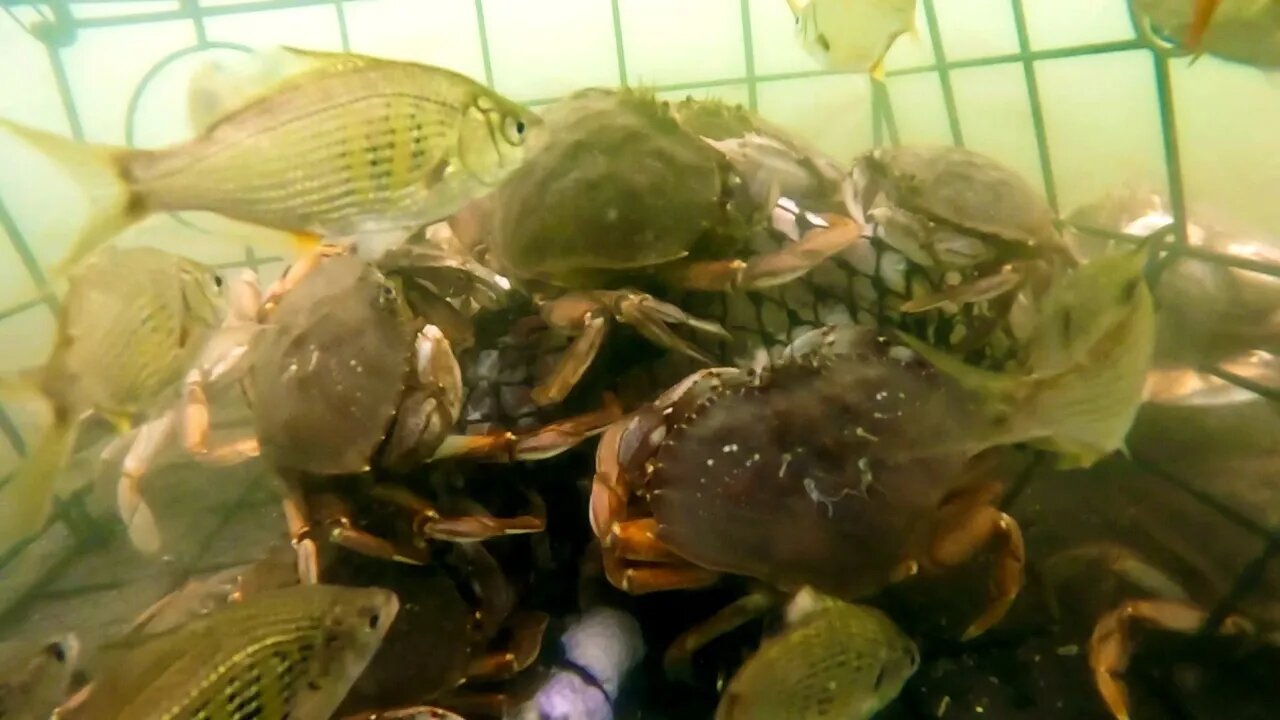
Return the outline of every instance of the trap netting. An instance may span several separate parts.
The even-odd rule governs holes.
[[[354,51],[451,66],[524,103],[544,104],[578,87],[645,84],[669,98],[714,96],[743,104],[785,125],[845,162],[870,146],[944,141],[992,154],[1040,184],[1059,215],[1136,179],[1165,198],[1170,220],[1151,233],[1154,283],[1162,270],[1182,261],[1213,264],[1280,278],[1280,266],[1190,243],[1188,207],[1211,204],[1266,230],[1280,228],[1280,215],[1259,195],[1249,171],[1252,155],[1277,155],[1265,108],[1230,104],[1262,88],[1248,70],[1203,60],[1195,67],[1132,17],[1125,1],[971,0],[919,4],[919,39],[901,38],[889,56],[887,83],[821,70],[797,45],[784,0],[555,0],[5,0],[0,21],[0,116],[82,139],[138,146],[158,146],[186,136],[185,81],[198,61],[212,54],[232,54],[271,44]],[[6,621],[56,620],[58,603],[92,591],[151,581],[158,587],[185,573],[232,563],[246,527],[272,533],[281,527],[270,492],[256,467],[242,471],[242,485],[219,480],[222,496],[202,494],[189,544],[167,565],[131,562],[109,499],[94,498],[92,458],[81,458],[64,479],[55,513],[40,536],[0,551],[0,609]],[[1237,528],[1255,545],[1210,616],[1215,624],[1265,577],[1280,534],[1280,498],[1268,489],[1267,462],[1236,463],[1211,445],[1223,436],[1186,432],[1176,414],[1161,424],[1177,439],[1138,443],[1132,461],[1142,472]],[[6,369],[38,364],[47,352],[57,300],[45,273],[72,237],[55,189],[15,179],[0,184],[0,277],[27,300],[0,310]],[[273,275],[284,263],[274,236],[193,213],[151,220],[127,239],[181,250],[223,267],[249,266]],[[25,454],[33,434],[0,408],[1,460],[11,468]],[[1274,424],[1278,391],[1212,365],[1203,370],[1266,398],[1256,419]],[[1201,446],[1199,465],[1162,452],[1169,444]],[[1111,228],[1067,227],[1105,240],[1140,242]],[[200,472],[176,462],[176,474]],[[1217,482],[1228,466],[1234,481]],[[82,604],[61,613],[90,611]]]

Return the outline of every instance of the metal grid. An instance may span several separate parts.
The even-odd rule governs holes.
[[[962,60],[947,60],[934,0],[922,0],[923,19],[932,39],[934,62],[887,72],[887,84],[872,83],[870,108],[874,145],[899,145],[899,132],[890,91],[894,78],[935,73],[940,83],[952,143],[963,147],[965,139],[950,73],[967,68],[1016,65],[1023,69],[1044,191],[1054,212],[1061,212],[1037,74],[1038,64],[1064,58],[1141,51],[1149,53],[1156,90],[1172,223],[1143,239],[1094,228],[1071,226],[1078,231],[1128,243],[1152,239],[1154,283],[1162,270],[1180,257],[1280,277],[1280,266],[1190,246],[1187,240],[1186,200],[1168,51],[1148,42],[1137,31],[1132,39],[1039,50],[1032,50],[1023,0],[1010,0],[1019,49],[1013,53]],[[73,137],[85,137],[61,53],[76,42],[78,33],[84,29],[180,20],[192,22],[197,43],[164,59],[148,72],[131,99],[130,109],[135,109],[145,83],[169,63],[189,53],[211,48],[246,48],[208,39],[203,23],[210,17],[312,6],[332,6],[343,49],[350,49],[344,9],[362,0],[249,0],[208,6],[196,0],[2,0],[0,8],[44,44]],[[1224,601],[1213,612],[1210,624],[1216,626],[1240,598],[1252,591],[1272,556],[1280,550],[1280,528],[1267,528],[1242,511],[1205,492],[1151,458],[1136,457],[1135,464],[1266,541],[1264,553],[1249,563]],[[757,75],[749,0],[740,0],[745,74],[701,82],[657,85],[655,91],[697,91],[729,86],[746,86],[748,105],[756,110],[760,83],[836,74],[821,70]],[[40,297],[0,311],[0,321],[24,312],[56,311],[57,301],[20,228],[0,198],[0,228],[7,232]],[[46,531],[59,524],[68,528],[78,547],[100,537],[100,530],[85,508],[85,491],[61,500]],[[627,83],[627,58],[619,0],[610,0],[619,84]],[[493,87],[494,72],[486,26],[484,0],[475,0],[475,14],[483,60],[484,80]],[[1252,383],[1221,368],[1205,368],[1206,372],[1279,403],[1280,390]],[[0,432],[20,456],[25,452],[20,433],[0,406]],[[109,17],[85,16],[75,10],[115,3],[138,11]],[[225,267],[258,267],[281,259],[257,256],[247,247],[243,259],[226,263]],[[0,558],[0,572],[23,549],[19,546]],[[126,129],[127,140],[133,141],[132,111]],[[556,100],[550,97],[529,101],[534,107]],[[147,12],[145,7],[152,4],[166,8]]]

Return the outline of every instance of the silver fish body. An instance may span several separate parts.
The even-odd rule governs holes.
[[[303,236],[344,239],[363,234],[406,236],[421,226],[449,216],[468,201],[491,190],[523,161],[525,140],[539,122],[538,116],[466,77],[443,68],[358,55],[285,49],[279,52],[294,60],[243,81],[263,83],[262,89],[233,85],[209,102],[241,100],[245,103],[214,121],[207,117],[218,109],[198,111],[197,123],[211,123],[198,138],[166,148],[141,150],[89,145],[0,120],[2,126],[64,167],[92,201],[89,217],[61,267],[76,264],[91,250],[154,211],[199,210]]]
[[[103,650],[99,671],[85,701],[61,713],[62,720],[196,720],[200,718],[227,720],[327,720],[375,652],[400,607],[395,594],[385,589],[311,585],[266,592],[164,633],[132,639]]]

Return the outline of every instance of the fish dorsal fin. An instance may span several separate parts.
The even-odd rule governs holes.
[[[181,663],[202,634],[210,631],[201,617],[191,622],[171,629],[151,634],[135,629],[117,639],[106,642],[99,649],[93,664],[98,668],[93,673],[96,677],[88,702],[105,707],[112,707],[123,699],[136,696],[140,690],[154,682],[170,668]]]
[[[243,64],[232,69],[213,64],[205,65],[193,75],[188,97],[190,120],[196,133],[208,133],[242,110],[272,95],[318,76],[352,71],[390,61],[357,54],[303,49],[286,46],[276,46],[253,52]]]

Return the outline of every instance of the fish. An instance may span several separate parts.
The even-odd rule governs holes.
[[[919,666],[920,657],[914,642],[884,613],[874,608],[844,602],[803,587],[786,608],[786,625],[780,633],[767,639],[730,680],[715,711],[715,720],[741,720],[786,718],[790,720],[814,720],[839,717],[854,720],[869,718],[893,701]]]
[[[644,645],[640,625],[630,614],[608,607],[597,607],[588,611],[570,625],[561,638],[565,662],[552,669],[551,676],[532,698],[517,709],[513,720],[613,720],[613,709],[623,678],[644,658]]]
[[[382,588],[358,588],[329,585],[307,585],[263,592],[162,633],[126,636],[101,647],[94,679],[83,701],[59,711],[60,720],[143,720],[213,718],[232,720],[328,720],[371,658],[400,610],[396,593]]]
[[[108,419],[123,432],[135,417],[153,411],[174,392],[188,368],[220,320],[223,310],[219,287],[222,282],[213,269],[192,260],[157,249],[102,247],[73,272],[57,313],[54,346],[45,365],[4,380],[0,393],[10,398],[36,395],[51,409],[52,421],[8,483],[0,489],[0,550],[39,530],[50,513],[56,479],[77,437],[80,421],[94,412]]]
[[[344,57],[337,53],[296,53],[285,47],[271,46],[256,49],[231,57],[209,57],[195,68],[188,83],[187,100],[188,118],[191,129],[197,135],[204,133],[221,118],[235,110],[267,94],[275,86],[288,79]]]
[[[246,102],[214,121],[196,138],[161,149],[131,149],[82,143],[3,120],[0,125],[67,169],[91,202],[90,218],[54,272],[62,273],[91,251],[152,212],[198,210],[289,233],[302,240],[347,243],[364,236],[404,238],[422,226],[441,220],[497,185],[524,160],[524,143],[541,121],[535,114],[463,75],[438,67],[353,54],[282,48],[282,52],[314,67],[289,73],[259,93],[245,92]]]
[[[979,369],[902,331],[894,331],[895,337],[974,394],[991,419],[984,447],[1022,442],[1057,454],[1059,469],[1087,468],[1113,452],[1124,449],[1124,440],[1142,402],[1147,373],[1153,362],[1156,329],[1154,302],[1144,274],[1148,252],[1146,244],[1093,259],[1056,281],[1041,300],[1022,356],[1012,367],[998,372]]]
[[[171,630],[197,617],[205,616],[233,602],[240,602],[256,593],[288,587],[299,584],[296,566],[296,554],[291,543],[279,543],[272,546],[261,560],[239,565],[186,581],[183,585],[166,595],[138,616],[130,627],[129,633],[156,634]]]
[[[918,38],[916,23],[916,0],[786,0],[796,20],[797,35],[803,48],[823,66],[832,70],[851,72],[867,72],[877,81],[884,81],[884,59],[896,39],[906,32]]]
[[[1256,67],[1266,73],[1271,84],[1277,86],[1280,67],[1280,0],[1129,0],[1136,17],[1145,20],[1138,28],[1155,40],[1185,51],[1197,59],[1203,55],[1209,55],[1228,62]]]
[[[55,708],[63,702],[69,690],[78,660],[80,645],[75,634],[67,634],[47,641],[25,642],[12,642],[0,644],[0,720],[48,720]]]

